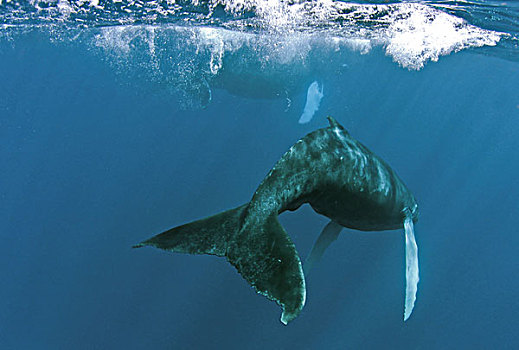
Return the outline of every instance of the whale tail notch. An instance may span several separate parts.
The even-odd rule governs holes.
[[[278,303],[284,309],[280,320],[285,325],[298,316],[304,305],[306,292],[304,277],[300,259],[293,243],[279,222],[276,215],[271,215],[265,218],[245,219],[248,203],[239,207],[217,214],[213,216],[176,227],[157,235],[134,246],[136,248],[147,246],[151,246],[172,252],[194,254],[207,254],[225,257],[238,271],[242,276],[257,292]]]

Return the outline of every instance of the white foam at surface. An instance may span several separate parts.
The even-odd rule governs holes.
[[[502,33],[486,30],[469,24],[464,20],[424,4],[407,2],[384,5],[380,4],[358,4],[329,0],[289,3],[282,1],[260,0],[214,0],[224,4],[232,11],[254,10],[260,18],[265,29],[280,32],[290,33],[321,28],[329,35],[345,38],[363,45],[351,47],[365,53],[375,45],[384,46],[387,54],[403,67],[413,70],[421,69],[428,60],[437,61],[439,57],[471,47],[492,46],[496,45],[502,37]]]
[[[106,51],[122,71],[132,66],[148,67],[153,77],[164,76],[163,81],[189,91],[211,90],[212,79],[218,76],[222,70],[238,75],[254,77],[277,84],[282,81],[292,84],[298,79],[302,81],[316,75],[309,72],[332,67],[331,63],[346,66],[344,61],[340,62],[342,50],[368,54],[375,46],[381,46],[389,56],[402,67],[412,70],[420,70],[429,60],[436,61],[442,56],[465,48],[496,44],[502,38],[499,33],[472,26],[462,19],[422,4],[404,3],[379,5],[347,3],[329,0],[319,0],[290,5],[283,1],[261,0],[210,0],[212,4],[222,3],[230,11],[253,11],[256,15],[251,19],[224,22],[223,27],[196,26],[183,26],[176,24],[150,25],[123,24],[96,28],[95,45]],[[319,89],[315,89],[313,108],[307,95],[306,111],[300,117],[301,124],[310,120],[320,104]],[[289,98],[289,89],[283,90],[279,88],[276,95]],[[87,2],[92,8],[102,2]],[[327,64],[315,57],[326,57]]]
[[[321,100],[324,96],[323,92],[323,88],[322,84],[319,88],[319,84],[317,81],[313,81],[310,85],[307,91],[307,97],[305,106],[302,114],[299,120],[300,124],[308,123],[312,119],[315,112],[319,109]]]
[[[418,70],[429,60],[437,62],[440,56],[449,54],[469,47],[494,46],[500,39],[499,33],[486,30],[470,25],[462,19],[420,4],[407,4],[407,7],[395,13],[397,19],[400,15],[402,19],[392,21],[383,40],[386,49],[386,53],[402,66],[411,69]]]
[[[283,35],[287,37],[286,43],[297,42],[301,34],[311,35],[316,34],[324,38],[339,38],[351,44],[350,48],[365,54],[374,46],[382,46],[387,54],[401,66],[413,70],[421,69],[427,61],[437,61],[440,57],[466,48],[496,45],[504,34],[471,25],[461,18],[422,3],[405,2],[388,4],[357,4],[348,2],[329,0],[297,1],[277,0],[195,0],[184,4],[171,0],[161,2],[137,0],[127,1],[113,0],[121,5],[117,13],[112,14],[113,8],[98,0],[28,0],[29,4],[34,7],[36,13],[28,12],[24,16],[35,16],[40,20],[61,23],[77,21],[76,25],[88,26],[84,18],[96,18],[98,13],[103,13],[103,21],[110,21],[110,27],[129,25],[142,22],[153,23],[156,16],[165,16],[160,23],[168,23],[168,19],[175,21],[180,16],[196,26],[199,20],[201,28],[208,28],[205,20],[216,20],[218,26],[237,32],[253,34],[261,34],[264,38],[270,35]],[[210,38],[214,52],[220,53],[227,50],[226,41],[229,37],[227,32],[220,42]],[[223,8],[228,14],[237,15],[239,19],[221,20],[215,13]],[[220,58],[216,53],[212,65],[212,71],[219,71]],[[279,54],[282,47],[272,47],[272,51],[279,57],[287,57]],[[283,49],[292,50],[292,54],[297,54],[291,45],[285,45]],[[159,29],[161,25],[151,24]],[[264,45],[271,45],[267,39]],[[209,13],[202,15],[207,8]],[[195,8],[200,5],[200,12]]]
[[[324,77],[332,70],[338,71],[347,65],[342,51],[351,51],[366,54],[378,45],[401,66],[411,70],[419,70],[429,61],[437,61],[441,56],[467,48],[498,44],[502,33],[482,29],[469,24],[464,20],[426,5],[417,3],[369,4],[358,4],[329,0],[290,2],[282,0],[216,0],[200,1],[200,6],[209,6],[209,11],[216,11],[218,4],[234,14],[247,14],[241,19],[218,22],[214,27],[203,22],[197,25],[197,18],[188,16],[193,25],[169,24],[155,24],[156,15],[173,16],[184,6],[172,0],[159,3],[155,1],[120,2],[122,11],[142,11],[136,14],[114,15],[113,22],[85,31],[81,28],[58,30],[51,23],[65,24],[76,19],[82,23],[90,15],[105,11],[103,19],[111,20],[112,9],[107,7],[105,2],[94,0],[29,0],[36,10],[36,18],[48,18],[52,40],[86,38],[104,51],[102,57],[113,63],[116,70],[124,74],[135,72],[139,77],[161,84],[169,89],[187,91],[187,95],[207,96],[201,100],[211,100],[211,89],[218,87],[235,94],[240,88],[229,89],[229,85],[238,80],[252,81],[245,96],[254,90],[253,81],[258,77],[258,91],[272,85],[271,95],[289,99],[299,92],[294,86],[301,88],[312,76]],[[308,88],[305,110],[299,119],[302,124],[311,120],[322,99],[322,91],[316,82],[311,92]],[[7,37],[17,23],[0,26],[1,36]],[[149,24],[134,24],[143,18],[150,19]],[[87,34],[80,36],[78,30]]]
[[[153,26],[115,26],[111,27],[105,27],[101,28],[99,34],[96,35],[95,40],[96,46],[101,47],[107,51],[121,55],[127,55],[132,51],[131,43],[138,38],[145,42],[148,48],[149,53],[153,56],[155,53],[155,33],[157,28]]]
[[[65,16],[69,16],[74,11],[70,4],[67,0],[59,0],[57,6],[61,13]]]
[[[384,5],[380,4],[358,4],[329,0],[319,0],[311,2],[288,3],[283,1],[261,0],[214,0],[224,4],[232,11],[254,10],[259,18],[263,29],[277,33],[316,32],[322,30],[325,36],[341,38],[350,43],[350,48],[365,54],[374,46],[383,46],[387,54],[402,67],[414,70],[421,69],[428,60],[437,61],[439,57],[471,47],[495,46],[504,34],[471,25],[461,18],[446,13],[427,5],[418,3],[400,3]]]
[[[150,56],[154,56],[157,49],[166,49],[163,42],[158,42],[157,37],[161,35],[168,37],[172,41],[182,42],[186,49],[193,49],[197,57],[190,57],[203,66],[213,75],[217,75],[223,65],[224,57],[244,48],[255,54],[248,56],[242,60],[255,60],[257,65],[268,67],[270,65],[281,65],[304,64],[306,57],[311,50],[315,48],[312,43],[317,39],[321,42],[327,43],[332,41],[323,41],[312,35],[301,34],[288,36],[280,35],[247,33],[220,28],[206,27],[159,26],[143,25],[124,25],[100,28],[98,33],[95,37],[95,45],[113,55],[126,56],[136,50],[132,44],[138,39],[145,43],[148,48]],[[339,39],[337,46],[343,45],[349,47],[345,41]],[[202,62],[205,58],[208,62]]]

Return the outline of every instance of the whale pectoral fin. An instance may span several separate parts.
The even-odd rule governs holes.
[[[404,222],[405,241],[406,261],[406,293],[405,298],[404,321],[406,321],[410,316],[414,307],[419,279],[418,254],[418,250],[414,234],[414,226],[411,217],[407,217]]]
[[[343,227],[339,224],[331,220],[323,229],[320,235],[314,245],[310,253],[305,262],[304,267],[304,271],[308,274],[315,264],[320,261],[325,251],[330,245],[333,242],[337,239],[339,234]]]
[[[304,305],[306,296],[305,282],[300,260],[297,252],[293,243],[279,222],[276,215],[272,215],[260,225],[251,227],[245,226],[229,248],[227,255],[229,262],[235,266],[240,274],[254,287],[257,292],[278,303],[283,309],[281,321],[285,325],[298,316]]]

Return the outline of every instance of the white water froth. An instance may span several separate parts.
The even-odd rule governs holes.
[[[287,42],[297,42],[301,36],[314,34],[326,36],[330,42],[334,39],[348,42],[351,49],[366,53],[374,46],[382,46],[390,57],[402,67],[414,70],[422,68],[427,61],[437,61],[439,57],[471,47],[494,46],[499,42],[502,34],[470,25],[462,19],[424,5],[411,3],[388,5],[356,5],[354,13],[345,18],[341,13],[349,4],[320,0],[309,10],[302,7],[282,5],[282,2],[268,2],[258,1],[256,11],[261,17],[261,24],[266,31],[261,32],[262,39],[267,39],[269,35],[285,36]],[[199,34],[201,45],[212,46],[212,51],[219,54],[228,49],[228,42],[236,41],[236,33],[248,35],[242,31],[245,24],[238,21],[226,24],[230,30],[200,27]],[[314,23],[315,27],[302,28],[300,23],[305,19],[310,23]],[[213,71],[218,69],[222,57],[215,56]],[[240,9],[236,2],[226,2],[227,7],[232,5]],[[363,25],[364,21],[370,21],[370,26]],[[279,51],[279,47],[273,47],[271,51]],[[303,45],[299,48],[304,51],[304,42],[298,41]],[[269,40],[265,40],[264,45],[270,45]],[[331,24],[342,21],[340,26]],[[362,20],[354,20],[350,17],[362,18]],[[369,20],[372,16],[376,16],[376,20]],[[278,4],[266,6],[271,3]]]
[[[424,4],[416,3],[400,3],[385,5],[345,3],[341,1],[325,0],[294,2],[263,0],[213,0],[214,4],[221,4],[229,11],[236,13],[253,10],[260,19],[255,25],[261,29],[277,33],[316,32],[322,31],[325,35],[343,38],[363,43],[361,50],[365,52],[370,50],[372,46],[383,46],[386,52],[401,66],[413,70],[421,69],[428,60],[437,61],[439,57],[471,47],[495,46],[504,34],[470,25],[464,20]],[[238,22],[227,26],[240,29],[251,24]]]
[[[468,24],[462,19],[423,5],[415,4],[408,4],[408,8],[403,11],[398,11],[397,14],[404,15],[405,19],[393,21],[387,29],[386,36],[383,40],[387,55],[392,56],[394,60],[404,67],[417,70],[423,67],[426,61],[438,61],[439,57],[471,47],[495,46],[501,38],[501,34],[483,29]]]
[[[299,123],[302,124],[308,123],[313,117],[315,113],[319,109],[321,100],[324,96],[322,83],[320,87],[318,81],[313,81],[315,82],[311,83],[307,91],[307,95],[305,107],[303,112],[299,120]]]
[[[469,24],[462,19],[423,4],[411,3],[399,3],[386,5],[356,4],[327,0],[291,3],[268,0],[209,0],[210,8],[216,12],[217,5],[223,6],[228,13],[245,13],[252,10],[254,16],[220,23],[218,28],[201,25],[182,26],[178,24],[138,25],[131,23],[131,16],[120,20],[122,24],[92,28],[94,46],[102,49],[105,56],[114,63],[118,71],[140,70],[139,77],[146,77],[183,94],[203,107],[207,106],[211,98],[213,88],[222,88],[233,94],[264,98],[289,98],[302,89],[312,76],[326,77],[326,74],[334,74],[348,66],[347,53],[367,54],[375,47],[382,47],[400,66],[412,70],[419,70],[429,61],[437,61],[441,56],[467,48],[496,45],[502,34],[482,29]],[[79,3],[60,0],[57,7],[64,18],[72,18],[86,10],[75,6]],[[98,10],[104,3],[96,1],[82,2]],[[309,110],[301,116],[301,122],[309,121],[313,114]],[[316,90],[314,106],[318,107],[320,100],[318,90]],[[146,1],[149,11],[157,8]]]
[[[49,23],[62,23],[89,27],[88,19],[95,18],[90,25],[97,26],[96,20],[100,17],[111,28],[128,25],[134,26],[138,23],[147,23],[147,27],[156,26],[158,31],[162,26],[153,23],[187,23],[192,26],[201,27],[200,36],[209,45],[222,45],[219,40],[226,41],[232,35],[222,29],[208,28],[209,24],[235,32],[258,34],[266,39],[269,35],[288,37],[287,41],[306,35],[315,34],[327,39],[340,38],[349,42],[353,48],[365,53],[375,46],[381,46],[392,59],[403,67],[413,70],[421,69],[427,61],[437,61],[439,57],[471,47],[495,46],[505,34],[483,29],[468,23],[463,19],[442,11],[426,4],[409,2],[386,4],[357,4],[348,2],[329,0],[297,1],[275,0],[198,0],[182,3],[172,0],[162,2],[137,0],[127,1],[101,2],[97,0],[29,0],[35,11],[26,13],[13,11],[6,18],[25,16]],[[220,58],[215,56],[212,70],[218,70]],[[220,19],[218,13],[223,10],[229,16],[229,20]],[[222,53],[221,46],[213,49]],[[268,39],[264,45],[270,44]]]
[[[200,106],[205,107],[210,99],[212,87],[225,89],[234,94],[262,98],[290,98],[297,90],[303,88],[310,74],[318,72],[322,69],[322,57],[338,56],[342,48],[349,50],[358,43],[350,44],[348,40],[332,38],[322,38],[314,35],[300,34],[290,36],[266,34],[255,34],[219,28],[201,27],[161,26],[131,26],[101,27],[94,39],[94,45],[102,50],[104,55],[121,71],[142,70],[140,75],[170,86],[181,93],[188,92],[186,98],[198,99]]]

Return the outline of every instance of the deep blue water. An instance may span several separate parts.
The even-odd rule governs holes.
[[[5,349],[296,349],[459,349],[519,349],[519,262],[516,255],[519,250],[519,62],[467,50],[445,56],[417,71],[402,68],[379,47],[364,55],[353,51],[340,57],[346,65],[338,72],[320,75],[325,90],[321,106],[309,124],[297,124],[305,103],[306,86],[293,92],[289,109],[285,98],[263,99],[232,94],[226,89],[212,88],[212,99],[206,108],[184,109],[176,92],[164,87],[164,81],[145,78],[138,69],[125,69],[124,62],[118,65],[86,41],[52,41],[47,34],[35,31],[0,40],[0,253],[0,348]],[[300,316],[286,327],[279,322],[280,307],[256,293],[223,258],[168,253],[154,249],[131,249],[132,245],[164,230],[245,203],[278,158],[304,134],[327,125],[325,115],[334,115],[353,135],[390,164],[413,192],[420,206],[420,222],[415,226],[420,258],[420,280],[416,305],[410,320],[402,323],[405,277],[403,233],[399,231],[372,233],[344,230],[307,280],[307,303]],[[281,221],[304,259],[326,221],[306,206],[293,213],[282,214]]]

